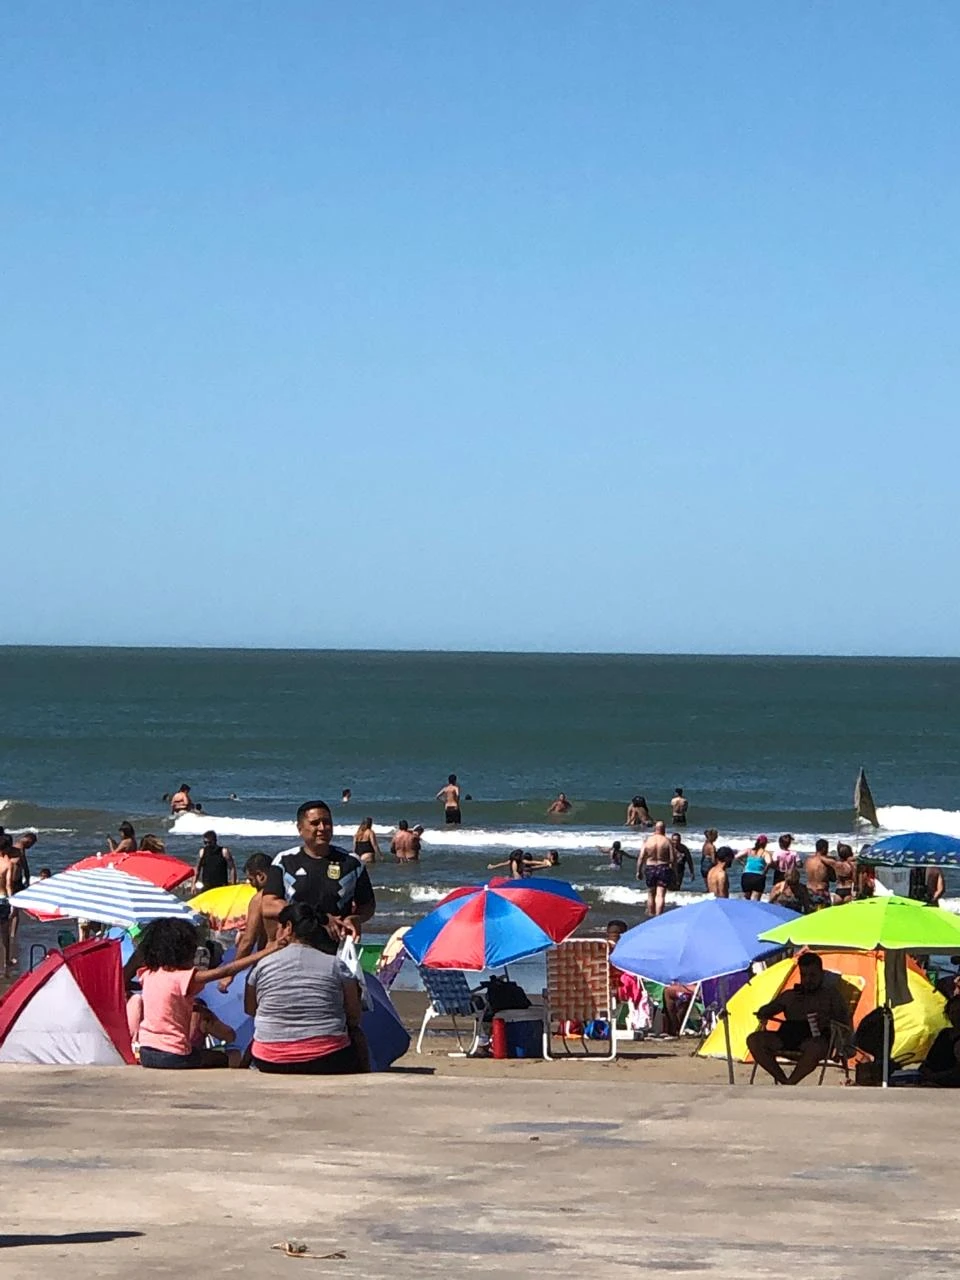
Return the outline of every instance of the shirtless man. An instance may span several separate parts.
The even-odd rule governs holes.
[[[566,814],[572,807],[571,803],[563,792],[561,792],[556,799],[550,806],[547,811],[547,816]]]
[[[237,944],[235,958],[239,959],[262,949],[275,938],[278,923],[275,918],[267,919],[263,916],[262,908],[263,890],[266,884],[271,865],[271,857],[261,852],[255,852],[249,856],[244,866],[244,873],[248,882],[256,891],[248,904],[246,921]],[[219,981],[220,992],[227,992],[234,978],[228,977]]]
[[[672,887],[678,890],[682,887],[685,869],[689,868],[691,882],[694,878],[695,872],[689,848],[683,844],[679,832],[672,832],[670,838],[674,856],[674,879]]]
[[[179,788],[171,797],[170,802],[170,811],[172,815],[176,815],[192,811],[196,807],[190,795],[190,786],[182,782]]]
[[[410,829],[406,820],[400,820],[396,831],[391,841],[391,850],[398,862],[410,862],[418,860],[420,849],[419,837]]]
[[[653,834],[646,839],[638,859],[636,876],[638,880],[643,879],[648,891],[647,915],[651,917],[659,916],[664,911],[666,890],[673,883],[674,867],[674,851],[672,843],[665,834],[665,824],[659,820],[655,825]]]
[[[945,882],[941,870],[935,866],[931,866],[926,869],[925,884],[928,904],[932,906],[939,906],[945,891]]]
[[[0,839],[0,962],[2,962],[2,977],[9,978],[12,960],[11,929],[11,909],[9,897],[13,891],[14,876],[17,860],[13,854],[13,839],[6,832]]]
[[[15,861],[11,893],[15,893],[30,886],[31,875],[27,855],[37,842],[37,835],[31,831],[25,833],[13,842],[11,854]],[[10,924],[11,941],[15,941],[19,925],[20,911],[15,908],[12,912]]]
[[[462,815],[460,805],[460,790],[456,774],[449,774],[448,783],[437,792],[436,799],[442,799],[444,804],[444,817],[446,825],[460,825],[462,821]]]
[[[688,800],[684,796],[683,789],[679,787],[675,789],[674,797],[671,799],[672,821],[674,826],[686,825],[687,821]]]
[[[715,860],[707,872],[705,879],[707,890],[716,898],[729,898],[729,879],[728,872],[734,857],[734,850],[724,845],[716,850]]]
[[[828,840],[820,838],[816,842],[814,854],[807,858],[804,863],[806,881],[814,911],[833,905],[830,886],[836,878],[835,866],[827,856],[829,848]]]

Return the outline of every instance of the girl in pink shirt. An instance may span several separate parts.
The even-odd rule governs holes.
[[[188,920],[160,919],[149,924],[143,933],[134,962],[143,962],[136,972],[141,985],[141,994],[131,998],[128,1008],[131,1035],[139,1041],[141,1065],[148,1068],[183,1069],[230,1066],[226,1051],[198,1048],[194,1042],[197,1025],[194,997],[205,985],[233,975],[256,964],[265,953],[261,952],[213,969],[199,970],[193,965],[201,934]],[[221,1023],[220,1029],[231,1031]]]

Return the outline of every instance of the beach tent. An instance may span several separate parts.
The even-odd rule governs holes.
[[[893,1056],[902,1066],[922,1062],[936,1035],[948,1024],[943,1013],[944,1002],[914,960],[907,961],[907,983],[912,999],[893,1008]],[[746,1037],[759,1027],[756,1010],[777,997],[781,991],[799,983],[798,955],[778,962],[756,975],[728,1001],[731,1050],[735,1061],[753,1062],[746,1045]],[[866,1015],[883,1006],[886,997],[884,951],[876,950],[871,952],[818,951],[827,972],[836,974],[861,993],[853,1015],[855,1029]],[[699,1050],[699,1057],[725,1058],[727,1054],[722,1028],[716,1027]]]
[[[0,1063],[47,1065],[131,1065],[135,1063],[127,1025],[119,941],[100,939],[68,945],[63,952],[52,951],[36,969],[21,976],[0,1001]]]

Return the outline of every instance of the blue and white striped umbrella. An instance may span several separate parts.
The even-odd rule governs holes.
[[[42,914],[85,919],[128,926],[164,917],[195,919],[195,914],[187,904],[172,894],[132,875],[112,868],[66,871],[44,880],[37,880],[29,887],[11,896],[9,900],[12,907]]]

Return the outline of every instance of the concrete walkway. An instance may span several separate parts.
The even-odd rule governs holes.
[[[411,1073],[328,1082],[257,1077],[254,1073],[148,1073],[132,1070],[2,1068],[0,1270],[11,1279],[113,1277],[391,1277],[628,1275],[898,1280],[954,1276],[960,1264],[960,1222],[955,1193],[955,1097],[928,1092],[700,1087],[617,1080],[595,1066],[580,1064],[548,1081],[459,1079]],[[304,1239],[315,1253],[344,1252],[342,1260],[290,1260],[269,1248],[289,1236]]]

